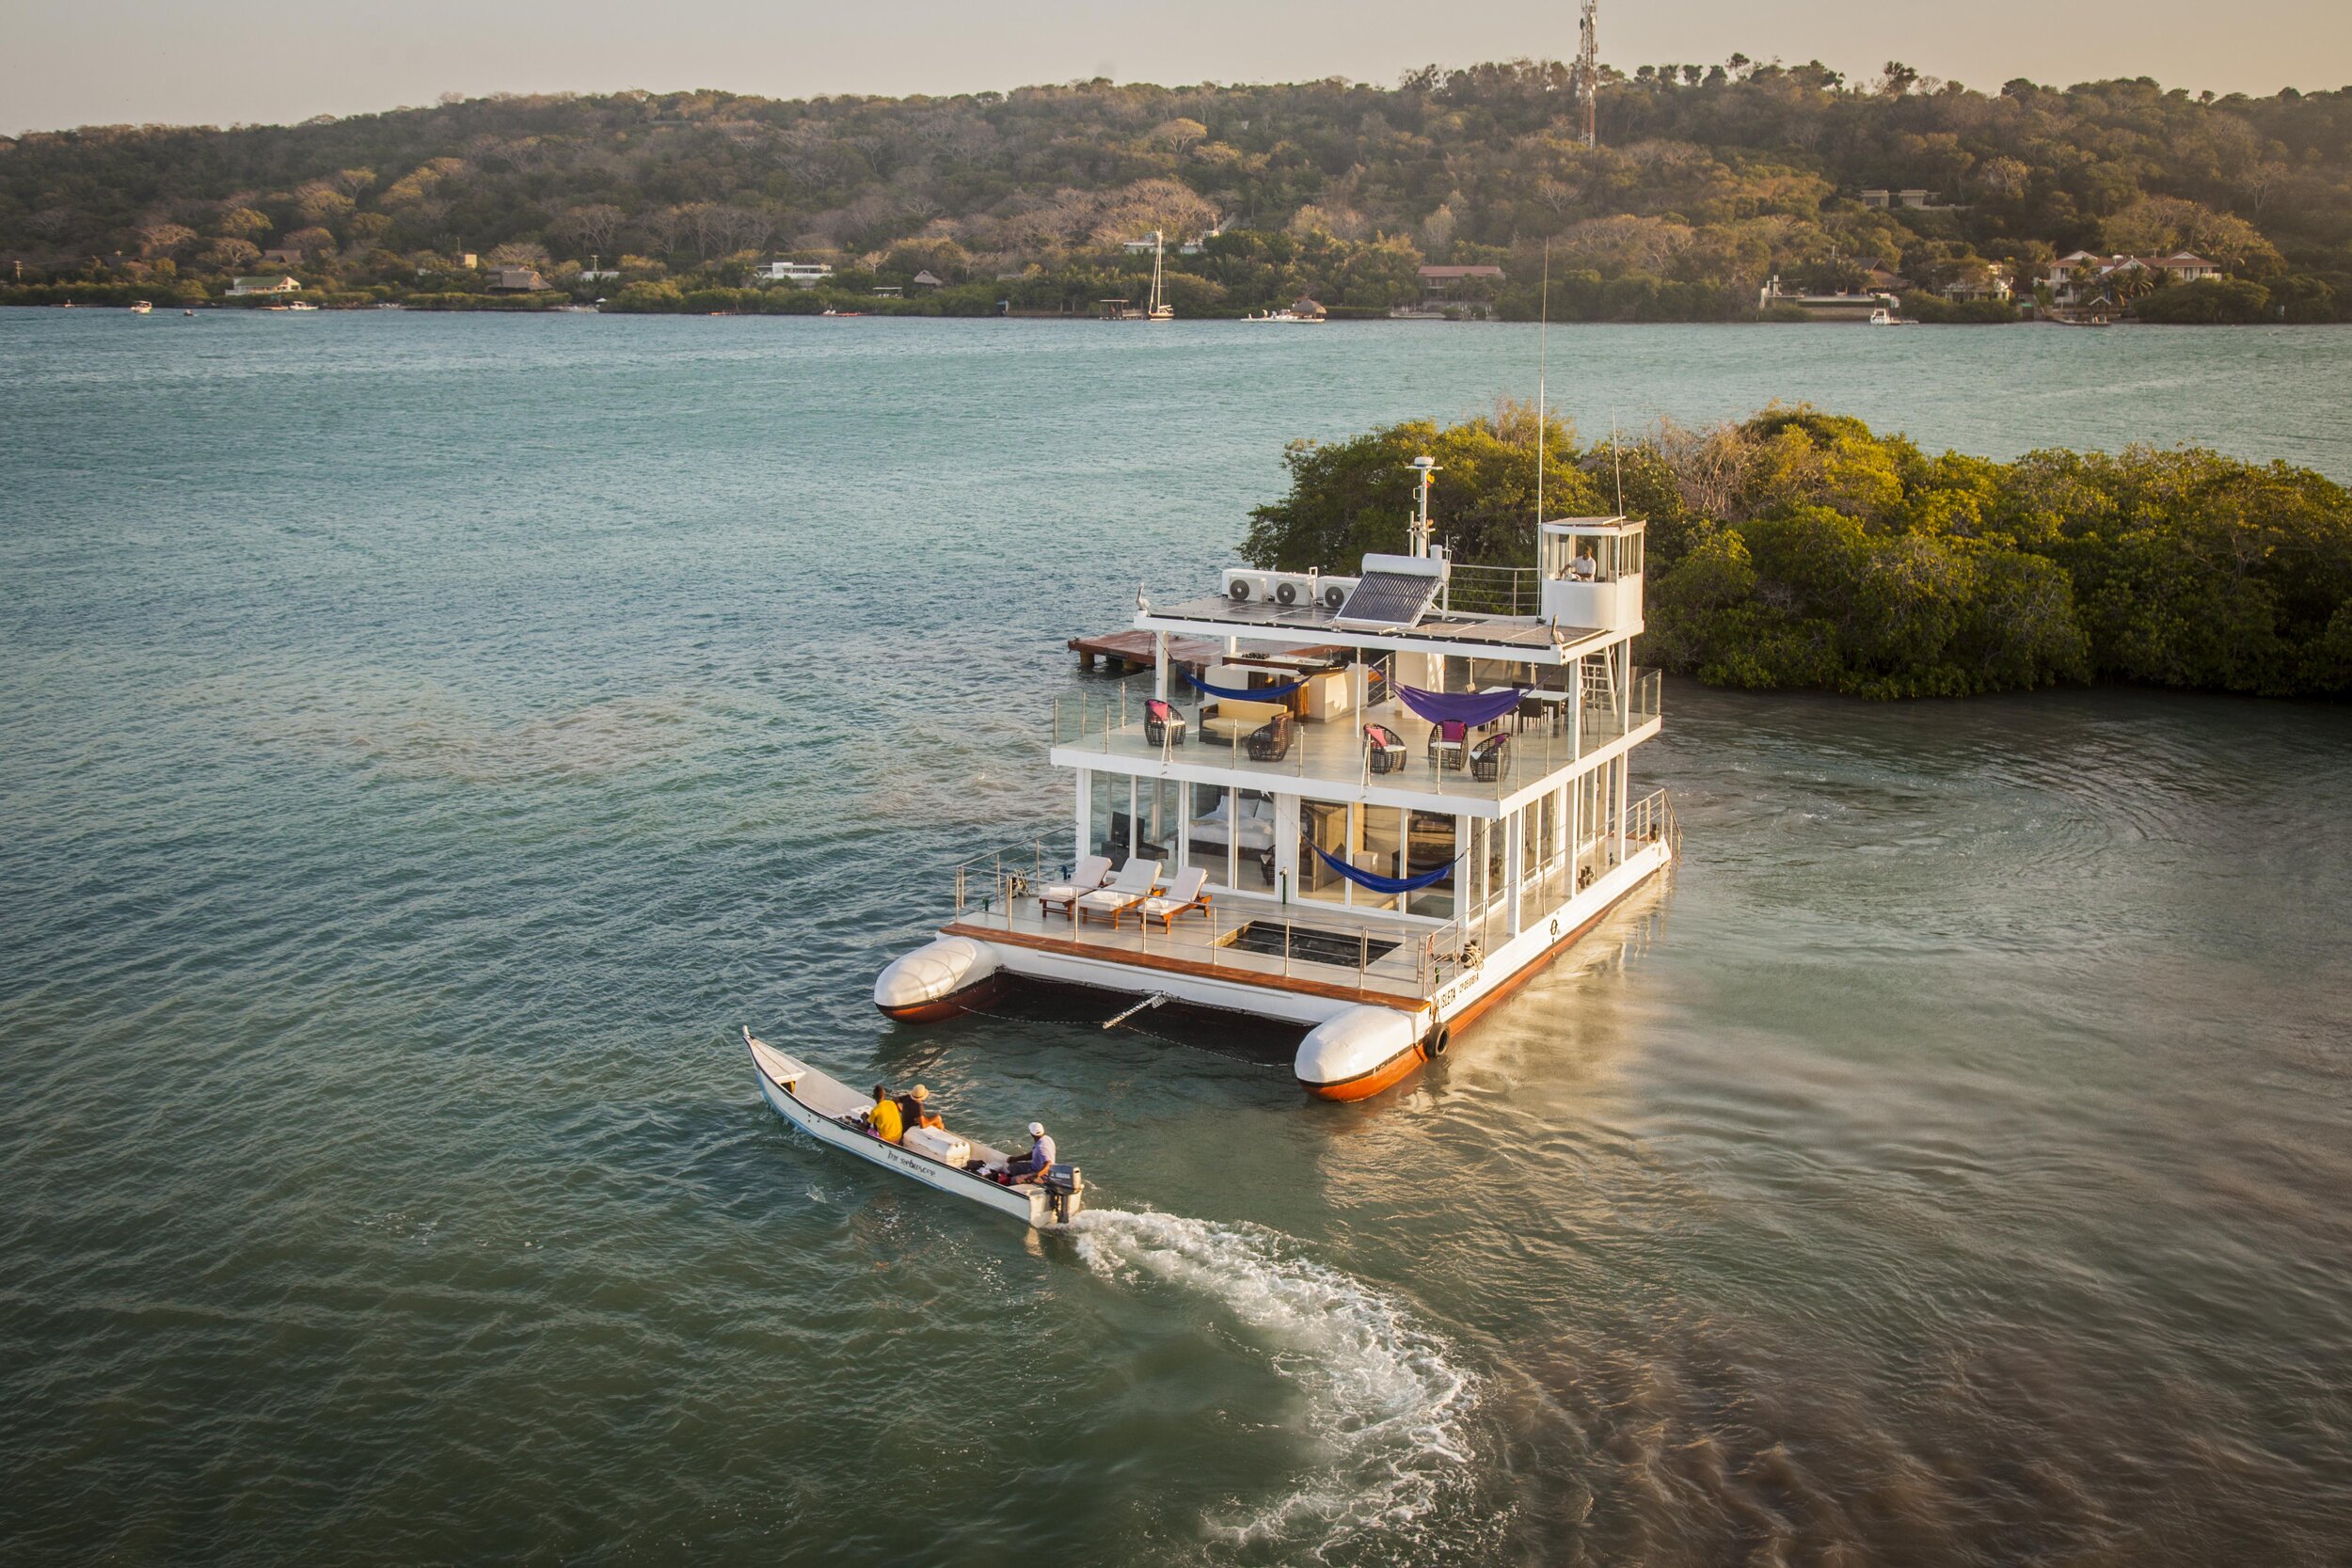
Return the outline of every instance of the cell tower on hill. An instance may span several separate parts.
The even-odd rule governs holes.
[[[1583,142],[1589,149],[1597,146],[1597,0],[1581,0],[1580,28],[1581,35],[1576,74],[1576,88],[1581,110]]]

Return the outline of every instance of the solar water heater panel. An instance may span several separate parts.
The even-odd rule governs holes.
[[[1436,575],[1373,571],[1365,573],[1336,612],[1335,620],[1345,626],[1410,627],[1426,612],[1441,583]]]

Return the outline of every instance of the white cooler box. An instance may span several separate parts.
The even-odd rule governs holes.
[[[971,1146],[967,1140],[937,1129],[920,1127],[907,1130],[900,1140],[902,1147],[919,1154],[961,1167],[971,1158]]]

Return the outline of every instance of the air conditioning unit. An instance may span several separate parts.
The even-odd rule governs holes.
[[[1283,609],[1310,609],[1318,602],[1318,573],[1303,574],[1269,574],[1267,591],[1272,603]]]
[[[1336,611],[1360,579],[1357,578],[1338,577],[1325,575],[1318,578],[1316,585],[1316,600],[1327,610]]]
[[[1273,602],[1275,574],[1243,569],[1228,569],[1223,574],[1224,594],[1236,604]]]

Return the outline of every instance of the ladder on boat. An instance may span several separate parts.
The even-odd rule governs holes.
[[[1585,707],[1604,707],[1614,717],[1621,715],[1614,658],[1610,653],[1588,655],[1579,659],[1581,702]]]

